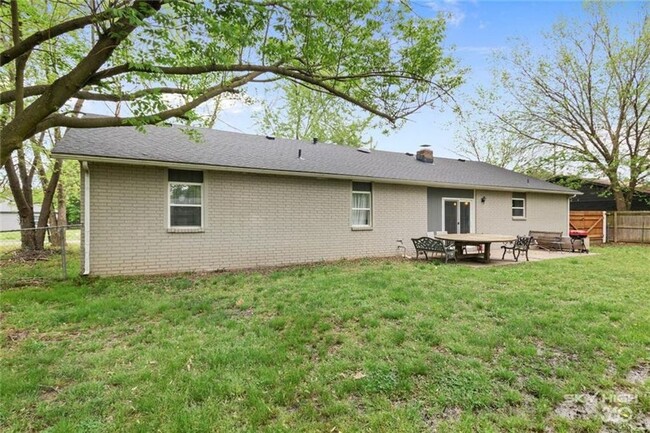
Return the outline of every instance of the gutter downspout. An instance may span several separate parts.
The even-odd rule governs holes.
[[[84,267],[82,273],[84,275],[89,275],[90,271],[90,175],[88,163],[86,161],[82,161],[82,167],[84,187],[84,195],[83,199],[84,217],[83,225],[84,235]]]
[[[567,230],[566,235],[568,236],[571,229],[571,224],[570,220],[571,216],[570,204],[571,200],[577,196],[575,193],[574,195],[570,196],[567,201],[567,220],[568,218],[567,225]]]

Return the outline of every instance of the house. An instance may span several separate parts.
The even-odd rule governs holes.
[[[566,176],[557,176],[549,181],[558,184],[570,185],[582,193],[571,200],[570,211],[616,211],[616,203],[610,188],[610,183],[608,179],[579,179],[575,180]],[[631,206],[630,211],[650,211],[650,189],[641,187],[636,190]]]
[[[429,149],[421,149],[417,155],[345,147],[336,145],[177,126],[148,126],[142,131],[131,127],[88,129],[70,129],[53,150],[54,157],[79,160],[82,164],[82,268],[85,275],[133,274],[221,270],[372,256],[395,256],[399,238],[411,250],[410,239],[432,231],[522,234],[531,229],[568,232],[568,200],[576,191],[484,163],[434,157]]]
[[[15,231],[20,230],[20,221],[18,209],[13,202],[7,201],[0,201],[0,232],[7,231]],[[37,222],[40,215],[40,205],[34,203],[34,218]]]

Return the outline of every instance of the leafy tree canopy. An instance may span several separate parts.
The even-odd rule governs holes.
[[[463,139],[467,153],[503,161],[507,164],[529,164],[534,159],[567,174],[571,172],[608,179],[619,210],[628,209],[637,188],[650,179],[650,16],[647,7],[637,21],[631,22],[622,30],[611,22],[607,7],[599,3],[587,4],[585,24],[576,26],[574,22],[559,21],[545,37],[544,52],[537,53],[524,43],[497,58],[495,88],[478,94],[489,97],[475,100],[469,113],[476,120],[465,123],[466,138],[476,137],[471,131],[478,129],[488,132],[486,138],[493,140],[487,146]]]
[[[256,115],[256,121],[262,133],[287,138],[311,140],[315,139],[319,141],[354,147],[373,147],[373,141],[369,136],[369,132],[376,122],[374,116],[370,114],[360,115],[353,105],[347,103],[339,98],[320,92],[315,92],[297,84],[288,82],[281,85],[277,89],[280,93],[280,101],[274,103],[264,102],[263,110]]]
[[[62,0],[13,0],[1,3],[2,47],[0,61],[4,91],[0,92],[1,120],[1,163],[28,138],[52,127],[78,127],[85,128],[158,123],[171,118],[193,119],[195,109],[205,102],[224,94],[241,92],[248,83],[282,79],[334,96],[388,121],[394,123],[423,107],[445,98],[462,82],[463,73],[442,48],[445,26],[444,19],[423,19],[414,15],[406,3],[374,0],[317,0],[303,1],[281,0],[87,0],[81,3]],[[74,116],[71,103],[76,98],[119,105],[121,116],[100,118]],[[48,73],[42,72],[42,64],[48,64]]]

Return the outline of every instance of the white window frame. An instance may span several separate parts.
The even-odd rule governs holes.
[[[526,208],[526,196],[522,197],[514,197],[514,193],[511,199],[511,211],[512,219],[517,220],[525,220],[526,218],[527,213]],[[515,209],[519,209],[523,210],[523,216],[515,216],[513,213]],[[515,201],[516,200],[522,201],[522,205],[520,206],[515,206],[513,202]]]
[[[351,228],[355,229],[356,228],[365,229],[373,227],[374,216],[373,207],[374,202],[372,194],[373,192],[373,184],[370,182],[359,182],[362,183],[369,183],[370,185],[371,191],[355,191],[353,183],[351,186],[351,203],[350,220]],[[353,219],[352,215],[355,210],[360,210],[369,211],[369,224],[365,225],[356,225],[352,223]],[[369,208],[356,208],[353,206],[354,202],[354,194],[365,194],[369,196]]]
[[[172,181],[168,181],[167,188],[167,226],[169,230],[203,230],[204,226],[204,183]],[[201,226],[171,226],[171,206],[176,207],[201,207]],[[177,185],[200,186],[201,196],[201,204],[171,204],[171,185]]]

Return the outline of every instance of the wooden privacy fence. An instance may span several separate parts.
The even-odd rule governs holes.
[[[607,212],[606,219],[606,236],[607,242],[650,243],[650,211],[617,211],[615,212]]]
[[[599,211],[570,211],[570,230],[584,230],[588,232],[589,240],[591,244],[599,244],[605,242],[605,222],[606,216],[605,212]]]

